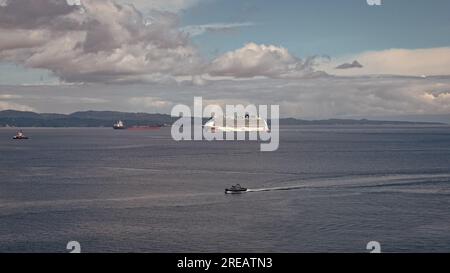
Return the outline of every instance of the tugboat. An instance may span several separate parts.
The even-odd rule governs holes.
[[[18,140],[22,140],[29,139],[28,137],[23,134],[22,130],[19,130],[15,136],[14,135],[13,139]]]
[[[124,124],[120,119],[119,122],[118,120],[115,124],[114,122],[113,129],[126,129],[125,125]]]
[[[246,192],[247,190],[247,188],[241,187],[241,185],[239,184],[237,184],[230,187],[231,188],[226,188],[225,190],[225,194],[229,194],[238,193]]]

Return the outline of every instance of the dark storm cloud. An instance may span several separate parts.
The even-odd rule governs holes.
[[[65,0],[6,0],[0,8],[0,28],[18,28],[33,29],[41,26],[46,27],[55,23],[57,18],[61,16],[67,15],[80,8],[74,5],[68,5]]]
[[[337,66],[336,69],[346,69],[359,68],[363,68],[363,65],[362,65],[357,61],[356,60],[351,63],[345,63]]]

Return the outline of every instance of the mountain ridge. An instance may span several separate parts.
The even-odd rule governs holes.
[[[27,111],[5,110],[0,112],[0,127],[96,127],[109,127],[118,120],[123,120],[127,126],[138,126],[147,125],[151,126],[168,124],[172,124],[179,117],[172,117],[166,114],[154,114],[138,112],[136,113],[113,111],[80,111],[69,114],[45,113],[38,113]],[[419,124],[428,125],[449,125],[445,123],[433,122],[388,121],[361,119],[336,119],[308,120],[292,118],[282,118],[279,125],[408,125]]]

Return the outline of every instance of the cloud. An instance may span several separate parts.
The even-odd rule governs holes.
[[[19,95],[9,94],[0,94],[0,100],[4,100],[19,99],[23,97]]]
[[[248,43],[242,48],[228,52],[220,56],[213,60],[209,68],[208,73],[213,76],[223,76],[239,78],[248,78],[262,76],[271,78],[298,77],[306,76],[314,74],[314,62],[315,58],[310,58],[303,61],[290,53],[286,48],[263,44],[259,45],[254,43]]]
[[[125,4],[133,4],[135,7],[144,12],[147,12],[152,10],[167,11],[176,13],[191,7],[195,5],[201,1],[199,0],[118,0],[118,3]]]
[[[18,100],[22,98],[23,98],[23,96],[14,94],[0,94],[0,111],[7,110],[13,110],[28,111],[32,111],[35,109],[29,106],[20,104],[13,102],[13,100]]]
[[[92,0],[84,0],[81,5],[68,5],[65,1],[45,0],[30,1],[26,0],[8,0],[4,6],[0,6],[0,35],[13,38],[0,40],[0,60],[9,61],[25,65],[26,67],[48,69],[63,80],[70,82],[102,82],[117,83],[158,80],[163,74],[165,78],[198,74],[202,67],[202,62],[196,50],[185,35],[178,30],[178,15],[168,12],[153,11],[147,19],[131,5],[119,5],[109,0],[100,1]]]
[[[243,27],[254,26],[254,23],[250,22],[244,22],[242,23],[216,23],[212,24],[194,25],[184,26],[186,27],[181,28],[181,31],[188,33],[191,37],[201,35],[207,32],[218,32],[229,31],[237,29]]]
[[[347,69],[356,68],[360,68],[364,67],[356,60],[351,63],[344,63],[340,65],[337,66],[336,69]]]
[[[417,76],[450,75],[450,47],[443,47],[439,48],[417,49],[391,49],[379,51],[370,51],[350,56],[337,58],[320,68],[331,74],[346,76],[363,75],[392,75]],[[360,69],[356,69],[343,70],[335,69],[338,64],[356,59],[365,65]]]
[[[303,118],[348,118],[394,116],[420,114],[450,114],[449,92],[450,88],[450,78],[429,78],[425,79],[417,78],[393,77],[317,77],[319,78],[287,79],[265,79],[238,81],[221,81],[208,86],[208,93],[203,95],[209,100],[227,100],[242,101],[257,104],[280,104],[280,111],[283,116],[291,116]],[[198,95],[200,92],[192,92]]]
[[[314,69],[316,57],[309,58],[302,60],[293,55],[285,48],[272,45],[258,45],[254,43],[246,44],[243,48],[228,52],[210,62],[205,61],[188,37],[192,35],[199,35],[207,31],[225,31],[253,24],[248,22],[240,23],[221,23],[186,27],[180,30],[179,23],[179,16],[175,13],[153,9],[145,16],[132,5],[124,4],[117,4],[111,0],[85,0],[81,1],[71,0],[70,4],[63,0],[38,0],[31,2],[27,0],[7,0],[0,8],[0,35],[10,39],[0,39],[0,60],[22,65],[28,68],[49,70],[64,83],[119,83],[160,82],[169,83],[191,80],[192,84],[205,84],[202,76],[217,77],[221,76],[237,78],[268,77],[274,78],[315,76],[321,74]],[[163,1],[149,1],[149,6]]]
[[[0,5],[0,27],[8,29],[8,28],[31,29],[53,25],[55,28],[61,17],[73,13],[77,8],[77,6],[69,5],[63,0],[35,0],[31,1],[25,0],[6,0],[3,5]],[[65,23],[69,23],[67,20]]]
[[[87,104],[105,104],[109,102],[109,100],[107,99],[101,98],[83,97],[64,96],[60,96],[53,98],[53,100],[58,103],[66,104],[70,104],[77,103],[86,105]]]
[[[314,56],[302,59],[280,46],[249,43],[238,49],[227,52],[210,61],[205,60],[189,38],[210,31],[226,31],[254,24],[250,22],[238,23],[219,23],[184,27],[180,29],[178,11],[196,4],[199,0],[183,1],[179,0],[131,1],[124,0],[117,4],[112,0],[70,0],[70,6],[65,0],[2,0],[0,7],[0,36],[9,38],[0,40],[0,61],[10,62],[31,68],[48,70],[63,83],[152,83],[206,85],[210,81],[226,78],[239,79],[265,78],[280,79],[304,79],[324,76],[329,74],[339,76],[356,76],[377,74],[404,75],[409,76],[450,75],[450,47],[423,49],[394,49],[379,51],[372,51],[354,55],[341,57],[331,60],[325,56]],[[147,9],[148,13],[144,14],[135,7],[141,10]],[[173,6],[173,10],[169,11],[165,7]]]
[[[0,55],[2,51],[11,50],[23,51],[23,49],[36,47],[43,46],[46,42],[51,36],[49,32],[44,30],[29,30],[25,29],[5,30],[0,27],[0,37],[8,37],[8,39],[0,39]]]
[[[170,101],[166,100],[156,97],[148,96],[144,96],[140,97],[132,97],[128,99],[128,103],[132,105],[135,110],[135,111],[150,112],[156,113],[157,112],[164,112],[168,113],[173,105],[174,104]]]
[[[146,106],[155,107],[162,107],[169,106],[172,104],[171,102],[160,99],[161,98],[152,97],[146,96],[148,97],[133,97],[128,100],[131,104],[135,104],[136,105],[141,104]]]
[[[72,112],[80,110],[101,110],[110,109],[134,112],[139,111],[169,113],[173,105],[180,103],[192,105],[194,96],[202,96],[207,103],[257,104],[280,104],[280,114],[285,117],[294,117],[312,119],[335,118],[378,118],[411,115],[448,115],[450,111],[450,77],[429,77],[425,78],[388,76],[360,76],[358,77],[338,77],[294,78],[257,78],[238,80],[218,80],[208,81],[205,86],[187,85],[176,83],[154,84],[155,85],[140,84],[128,85],[125,93],[122,85],[91,84],[66,86],[8,86],[1,94],[19,94],[21,98],[6,101],[28,106],[43,112]],[[84,97],[95,99],[107,99],[103,104],[88,104]],[[75,97],[69,100],[64,97]]]
[[[1,101],[0,99],[0,111],[6,110],[10,110],[27,111],[35,111],[35,109],[29,106],[15,103],[11,102]]]
[[[450,109],[450,92],[444,92],[440,93],[432,92],[424,92],[422,96],[424,100],[430,103],[440,104],[449,106],[448,109]]]

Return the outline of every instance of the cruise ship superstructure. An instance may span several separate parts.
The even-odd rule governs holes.
[[[226,131],[245,132],[268,132],[269,130],[266,120],[260,117],[256,116],[245,115],[244,117],[213,117],[204,124],[204,128],[213,132],[216,131],[221,131],[228,132]]]

